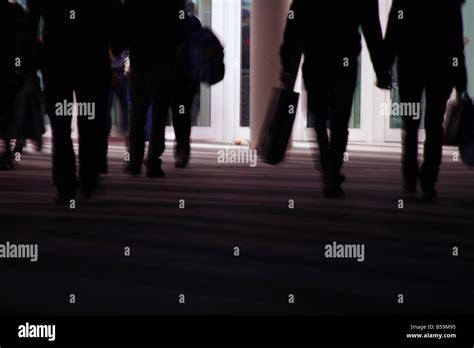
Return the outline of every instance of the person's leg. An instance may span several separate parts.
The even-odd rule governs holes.
[[[128,77],[123,74],[117,74],[119,78],[119,83],[118,87],[115,92],[120,104],[122,111],[122,117],[120,121],[120,128],[122,133],[125,134],[128,132],[129,108],[129,98],[128,96],[129,92],[129,88]]]
[[[175,156],[176,158],[175,167],[180,168],[186,167],[189,161],[190,153],[191,120],[191,108],[198,86],[199,85],[184,78],[181,83],[180,82],[174,92],[173,111],[173,124],[176,140],[176,151]]]
[[[418,133],[420,125],[420,115],[401,115],[402,119],[402,169],[404,186],[404,190],[408,193],[415,193],[419,174],[418,151]],[[424,87],[424,78],[421,72],[422,70],[416,71],[408,61],[407,65],[398,65],[398,78],[400,101],[401,105],[420,105]]]
[[[327,86],[322,86],[308,91],[308,108],[315,118],[315,128],[319,149],[319,163],[315,164],[319,167],[323,177],[327,174],[329,160],[329,140],[327,126],[328,128],[329,108],[329,96]]]
[[[12,142],[8,131],[15,122],[15,112],[14,103],[18,91],[10,86],[9,82],[11,79],[11,74],[7,73],[4,69],[0,69],[0,133],[5,132],[3,140],[4,148],[0,150],[0,170],[10,170],[14,168],[13,161]]]
[[[4,140],[3,138],[4,148],[2,155],[1,153],[0,160],[0,170],[5,171],[11,170],[14,169],[13,160],[13,154],[11,148],[11,139],[5,138]]]
[[[12,140],[7,138],[6,140],[5,138],[5,156],[8,164],[12,166],[13,168],[13,159],[14,153],[12,147]]]
[[[99,173],[104,173],[107,161],[108,136],[107,127],[107,111],[108,99],[110,88],[110,75],[97,69],[92,76],[85,76],[80,82],[77,87],[76,94],[78,105],[81,106],[78,110],[79,145],[80,173],[81,185],[84,193],[87,197],[91,196],[96,188]]]
[[[10,138],[5,138],[4,141],[5,146],[4,153],[7,158],[11,158],[13,155],[12,147],[11,142],[12,142]]]
[[[147,158],[147,177],[163,177],[164,173],[161,168],[161,164],[162,162],[160,158],[164,152],[165,148],[165,133],[168,113],[172,104],[173,90],[173,74],[169,71],[164,70],[160,71],[154,71],[153,76],[152,88],[153,116],[151,138],[149,144]]]
[[[99,67],[94,74],[94,80],[92,80],[90,77],[88,81],[95,81],[97,82],[95,86],[92,90],[95,93],[89,98],[96,103],[96,118],[95,118],[99,128],[99,138],[97,141],[99,152],[98,151],[99,161],[98,166],[99,174],[108,174],[108,142],[112,126],[112,122],[111,115],[108,110],[111,75],[110,66],[101,68]]]
[[[453,85],[445,80],[437,80],[435,81],[429,81],[426,88],[426,109],[425,124],[426,140],[424,146],[424,161],[420,173],[420,183],[424,193],[434,192],[435,185],[438,179],[439,171],[442,160],[442,150],[444,130],[443,125],[447,101],[452,93]]]
[[[13,151],[14,154],[18,153],[22,154],[25,146],[26,146],[26,139],[18,139],[15,141],[15,145]]]
[[[48,91],[46,104],[48,115],[50,119],[52,131],[53,182],[57,190],[57,203],[68,203],[69,200],[75,198],[77,188],[75,156],[71,135],[71,127],[72,117],[64,114],[65,110],[61,110],[60,106],[73,101],[72,97],[73,91],[68,86],[67,82],[58,77],[62,74],[45,74],[45,84]]]
[[[107,112],[107,129],[109,134],[111,133],[112,127],[112,112],[114,100],[114,95],[116,92],[116,91],[113,86],[111,86],[108,97]]]
[[[357,77],[357,67],[352,68],[345,68],[337,69],[330,85],[330,131],[329,158],[328,173],[326,183],[326,196],[339,196],[344,193],[340,187],[341,181],[341,176],[340,172],[343,165],[344,154],[346,151],[349,133],[348,126],[352,111],[353,100]]]
[[[151,71],[134,68],[131,75],[130,86],[131,106],[130,121],[129,140],[130,146],[129,150],[130,156],[130,163],[127,170],[130,174],[135,175],[140,173],[143,162],[145,150],[145,125],[146,115],[150,104],[151,92]]]

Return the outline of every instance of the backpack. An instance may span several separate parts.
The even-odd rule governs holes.
[[[203,27],[191,34],[188,39],[188,48],[189,72],[190,76],[194,81],[212,85],[216,84],[224,79],[225,73],[225,69],[224,56],[225,58],[224,48],[215,34],[208,28]]]

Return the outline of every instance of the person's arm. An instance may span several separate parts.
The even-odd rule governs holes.
[[[35,65],[41,65],[35,63],[35,57],[39,54],[38,49],[38,33],[40,21],[44,8],[43,0],[28,0],[27,4],[28,12],[26,28],[25,41],[25,45],[28,49],[27,58],[27,69],[31,69],[34,70],[41,67]]]
[[[126,22],[124,6],[121,0],[109,0],[107,3],[106,12],[109,16],[109,38],[111,50],[114,56],[116,57],[118,56],[129,47],[129,42],[126,30]]]
[[[402,0],[394,0],[392,6],[389,16],[389,19],[384,43],[385,49],[387,67],[391,68],[395,61],[396,57],[398,53],[398,48],[401,32],[401,21],[400,17],[403,13]]]
[[[186,11],[186,1],[180,0],[176,0],[174,4],[173,12],[177,13],[175,18],[172,22],[173,34],[173,43],[175,51],[175,58],[178,66],[183,66],[186,59],[186,43],[188,36],[188,27],[190,18]]]
[[[31,43],[35,42],[37,37],[38,30],[39,24],[43,9],[43,0],[28,0],[27,4],[28,8],[28,38]]]
[[[379,17],[379,9],[378,0],[361,0],[364,7],[362,10],[362,28],[363,34],[366,40],[373,66],[376,73],[379,86],[385,88],[389,88],[390,82],[389,65],[388,67],[384,44],[382,30]]]
[[[15,54],[15,57],[20,57],[22,63],[18,70],[16,71],[21,72],[27,71],[33,69],[34,63],[33,65],[32,53],[28,44],[28,19],[26,13],[21,5],[15,3],[12,8],[14,13],[15,25],[14,30],[15,42],[15,46],[14,50]]]
[[[124,0],[123,5],[123,14],[124,20],[123,24],[122,24],[124,28],[123,33],[124,37],[124,41],[128,50],[130,50],[134,43],[135,38],[136,22],[135,18],[136,14],[136,0]]]
[[[184,44],[187,38],[187,32],[186,28],[187,28],[186,18],[187,14],[186,9],[186,0],[174,0],[177,4],[177,13],[176,18],[179,18],[179,21],[176,35],[177,35],[179,46],[180,47]],[[185,13],[185,18],[181,18],[181,14]]]
[[[283,38],[283,42],[280,51],[280,56],[282,68],[281,80],[284,85],[291,86],[296,78],[302,55],[306,47],[307,37],[307,32],[306,28],[308,17],[311,13],[308,2],[316,0],[293,0],[288,16]]]

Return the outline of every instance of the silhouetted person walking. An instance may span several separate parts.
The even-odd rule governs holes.
[[[6,0],[0,0],[0,39],[2,47],[2,51],[0,54],[0,139],[3,143],[4,148],[2,153],[0,148],[0,170],[7,170],[13,168],[11,146],[8,136],[2,135],[6,131],[11,120],[12,112],[10,105],[12,100],[10,94],[12,86],[10,85],[15,68],[15,14],[13,6]]]
[[[183,168],[188,165],[190,157],[190,140],[192,124],[192,119],[191,111],[194,99],[200,88],[200,82],[194,80],[191,76],[189,57],[189,44],[187,44],[185,54],[179,55],[177,67],[177,72],[173,102],[173,125],[176,139],[175,158],[175,167],[179,168]],[[195,4],[191,1],[187,0],[186,7],[187,16],[186,23],[186,33],[188,39],[202,28],[202,24],[195,14],[196,10]]]
[[[96,188],[99,172],[106,172],[107,140],[107,121],[106,114],[111,75],[111,69],[109,55],[109,46],[119,54],[120,34],[118,30],[123,9],[120,0],[103,0],[99,1],[87,0],[29,0],[29,7],[31,22],[31,41],[36,37],[40,16],[44,21],[44,30],[45,66],[43,72],[47,96],[47,109],[51,122],[53,137],[53,180],[57,190],[56,203],[65,204],[76,197],[77,188],[75,155],[71,138],[71,127],[73,95],[74,90],[77,100],[79,139],[80,184],[86,197],[90,197]]]
[[[26,55],[25,38],[27,26],[27,16],[22,6],[12,1],[0,0],[0,31],[2,52],[0,54],[0,138],[4,144],[4,149],[3,153],[0,152],[0,170],[8,170],[13,169],[13,154],[11,146],[11,137],[17,137],[21,132],[23,127],[19,127],[20,120],[15,119],[16,113],[15,102],[22,89],[25,78],[25,73],[28,63]]]
[[[131,175],[140,175],[145,154],[145,123],[147,111],[151,101],[153,106],[153,116],[151,138],[149,143],[146,164],[148,177],[153,178],[166,176],[161,167],[162,162],[161,157],[165,149],[165,131],[168,113],[173,104],[176,87],[178,54],[184,54],[184,44],[186,37],[186,21],[185,0],[161,1],[137,0],[126,0],[125,5],[125,11],[129,17],[127,21],[129,29],[131,76],[131,107],[129,140],[130,144],[130,162],[125,171]]]
[[[403,166],[404,188],[407,193],[416,193],[418,180],[420,181],[424,199],[433,200],[437,194],[435,188],[442,159],[443,123],[447,100],[455,87],[460,94],[466,91],[467,81],[464,52],[464,39],[461,7],[463,0],[441,0],[437,1],[421,0],[395,0],[391,12],[386,37],[386,42],[389,66],[392,66],[397,57],[398,80],[401,103],[420,104],[424,91],[426,96],[425,115],[425,126],[426,136],[423,165],[419,169],[418,156],[418,133],[421,121],[419,117],[403,116]]]
[[[358,60],[361,50],[361,36],[359,32],[360,27],[366,39],[374,67],[380,84],[388,85],[388,75],[384,68],[383,43],[377,0],[367,0],[355,1],[351,0],[333,1],[293,0],[281,50],[281,57],[283,68],[282,81],[286,84],[295,78],[301,54],[306,55],[303,70],[308,97],[308,105],[316,120],[316,130],[320,154],[320,163],[324,181],[324,194],[327,198],[344,196],[344,192],[341,187],[344,177],[340,174],[348,139],[348,125],[351,113],[358,70]],[[330,138],[329,140],[326,124],[330,119]]]

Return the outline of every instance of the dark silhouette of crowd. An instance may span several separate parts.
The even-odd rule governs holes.
[[[98,189],[100,175],[108,174],[108,139],[111,129],[111,94],[116,93],[126,118],[121,122],[124,133],[129,128],[127,143],[130,156],[124,171],[131,176],[140,175],[145,167],[147,178],[165,177],[161,158],[165,150],[165,129],[170,109],[177,141],[175,149],[176,167],[185,168],[190,160],[191,107],[201,82],[192,76],[193,62],[189,61],[190,39],[203,28],[194,13],[194,4],[183,0],[152,1],[148,0],[28,0],[27,13],[18,5],[0,0],[0,32],[3,49],[0,56],[0,134],[4,148],[0,165],[2,169],[13,169],[11,139],[16,139],[18,147],[23,147],[25,139],[34,139],[41,147],[41,134],[45,131],[41,121],[44,111],[48,114],[52,131],[53,182],[57,191],[56,204],[65,205],[76,197],[79,190],[88,198]],[[390,89],[393,69],[396,60],[401,102],[419,103],[424,91],[426,95],[426,139],[423,165],[418,164],[418,131],[421,120],[408,117],[403,118],[403,179],[405,192],[416,193],[418,182],[426,199],[434,199],[441,160],[443,120],[447,100],[454,86],[460,94],[466,92],[467,80],[464,54],[461,0],[394,0],[385,39],[382,32],[377,0],[340,0],[336,1],[294,0],[291,8],[293,15],[288,21],[281,50],[283,86],[294,84],[301,56],[305,56],[303,71],[310,111],[316,116],[315,128],[319,145],[321,170],[325,197],[343,197],[343,159],[348,140],[348,130],[357,78],[362,35],[367,43],[379,88]],[[76,112],[79,135],[79,168],[77,172],[71,130],[74,107]],[[149,146],[146,150],[146,118],[151,106],[152,112]],[[13,118],[22,119],[16,131],[12,131]],[[44,92],[40,86],[37,71],[42,73]],[[32,126],[28,133],[24,127],[25,122]],[[18,112],[18,103],[25,106]]]

